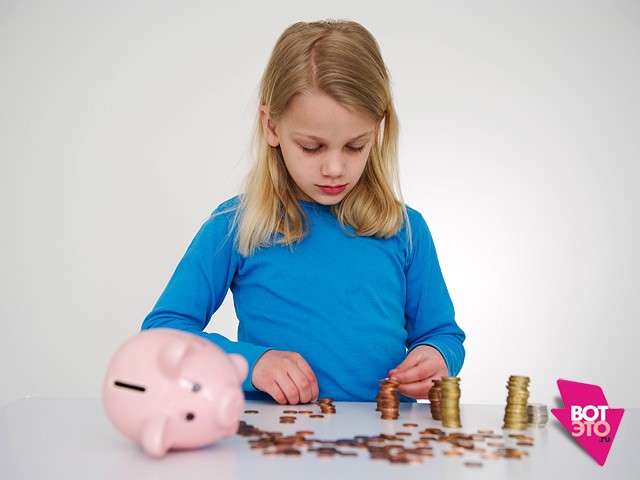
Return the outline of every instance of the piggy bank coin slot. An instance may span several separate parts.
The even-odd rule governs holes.
[[[118,387],[123,388],[129,389],[135,391],[141,392],[145,392],[146,388],[142,386],[128,383],[116,380],[115,382],[114,380],[114,385]]]

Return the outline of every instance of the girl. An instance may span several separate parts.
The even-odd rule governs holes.
[[[243,387],[248,398],[273,398],[280,404],[308,403],[323,395],[339,401],[374,401],[380,380],[388,376],[400,382],[398,391],[408,398],[425,398],[435,378],[459,373],[464,359],[464,333],[455,322],[453,309],[427,225],[419,213],[403,204],[397,180],[398,123],[393,105],[388,74],[375,39],[364,27],[348,20],[293,24],[279,37],[262,79],[256,134],[256,162],[248,176],[243,195],[221,204],[199,231],[153,310],[145,319],[142,328],[167,327],[185,330],[204,336],[229,353],[242,353],[251,367]],[[217,334],[202,332],[231,288],[238,321],[238,343]]]

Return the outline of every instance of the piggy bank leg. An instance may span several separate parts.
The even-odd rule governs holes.
[[[165,436],[166,425],[167,421],[166,417],[156,416],[146,422],[143,428],[141,439],[141,444],[146,453],[151,456],[156,458],[164,456],[167,452],[169,448],[166,441]]]

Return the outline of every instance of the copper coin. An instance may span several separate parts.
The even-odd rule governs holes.
[[[527,447],[532,446],[530,447],[534,446],[534,444],[533,442],[525,441],[520,441],[516,443],[518,444],[516,445],[521,446],[525,446]]]
[[[447,450],[443,451],[443,453],[445,456],[452,457],[458,457],[463,455],[463,453],[459,451],[455,450]]]
[[[287,456],[297,456],[301,455],[301,451],[293,448],[286,448],[288,449],[284,449],[281,453]]]

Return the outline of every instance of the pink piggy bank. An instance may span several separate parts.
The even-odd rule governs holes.
[[[191,449],[205,446],[236,433],[244,404],[244,396],[241,385],[248,373],[248,364],[242,356],[235,354],[227,354],[208,340],[194,334],[172,329],[158,328],[144,331],[125,342],[116,352],[109,366],[103,388],[104,407],[110,420],[121,433],[139,443],[148,455],[159,458],[172,449]]]

